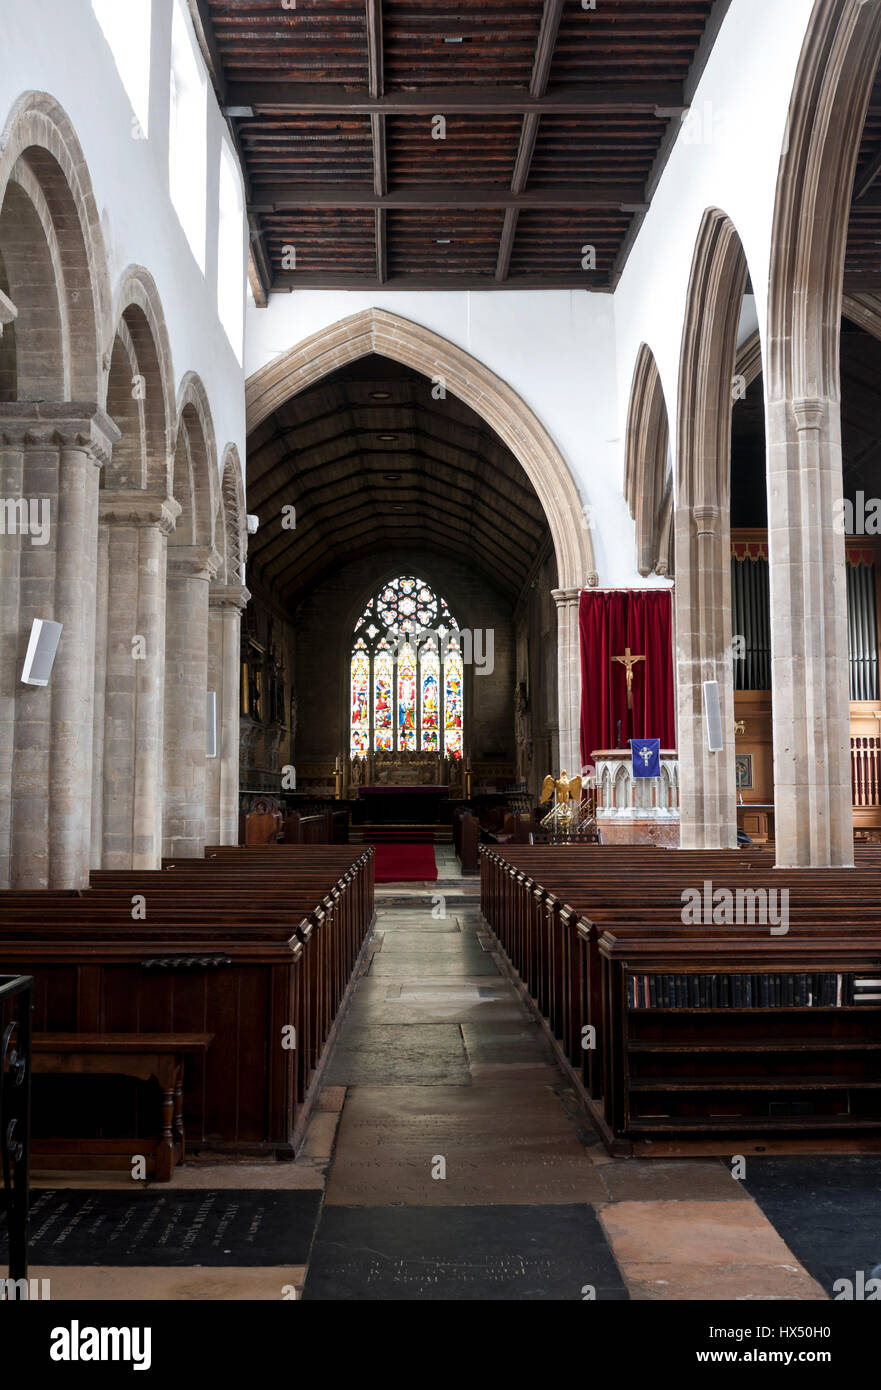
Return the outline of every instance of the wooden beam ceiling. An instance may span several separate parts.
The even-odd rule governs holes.
[[[249,573],[283,603],[293,604],[344,555],[400,549],[415,541],[466,559],[514,603],[527,579],[531,559],[546,542],[549,530],[539,499],[517,460],[477,414],[452,395],[441,404],[432,400],[430,381],[409,368],[375,356],[350,365],[285,403],[254,431],[248,440],[248,499],[261,524],[249,547]],[[296,530],[281,525],[284,505],[296,507]]]
[[[255,260],[274,292],[303,288],[614,288],[629,229],[650,205],[645,186],[662,141],[687,108],[684,92],[691,64],[714,6],[713,0],[604,0],[593,11],[572,0],[300,0],[290,9],[268,0],[189,0],[216,90],[236,135],[248,176],[248,200]],[[596,269],[583,268],[583,247],[596,247]]]

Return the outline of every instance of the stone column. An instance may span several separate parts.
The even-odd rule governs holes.
[[[579,617],[580,588],[552,589],[558,616],[558,650],[557,655],[558,677],[559,743],[560,770],[565,769],[570,777],[580,774],[582,764],[580,744],[581,702],[581,663]]]
[[[240,742],[240,703],[241,613],[251,596],[244,586],[211,586],[209,598],[208,669],[208,688],[216,693],[217,715],[217,756],[207,761],[206,818],[206,844],[236,844],[238,840],[238,805]]]
[[[164,776],[163,855],[201,857],[206,841],[206,694],[208,687],[208,639],[209,585],[221,566],[221,558],[209,547],[171,546],[168,551],[165,655]]]
[[[736,848],[736,795],[734,753],[734,713],[731,617],[730,528],[729,512],[716,506],[677,507],[676,512],[676,575],[675,598],[677,732],[681,785],[681,848]],[[703,704],[703,681],[718,681],[724,748],[718,752],[708,751]]]
[[[99,468],[107,462],[119,431],[96,405],[76,403],[13,403],[4,405],[0,417],[0,447],[8,456],[5,483],[19,489],[17,500],[28,505],[29,526],[22,510],[15,538],[5,536],[2,684],[0,754],[9,776],[0,787],[0,824],[7,853],[6,881],[13,887],[82,887],[88,884],[90,823]],[[22,685],[20,677],[33,619],[57,620],[63,628],[52,675],[46,687]],[[33,527],[37,517],[49,520],[46,533]]]
[[[823,398],[768,402],[768,489],[776,848],[778,867],[847,866],[854,864],[850,747],[849,665],[844,533],[834,525],[835,507],[843,492],[839,404]]]
[[[101,862],[104,869],[159,869],[161,861],[161,798],[163,774],[163,709],[165,685],[165,603],[167,538],[181,509],[175,499],[127,491],[102,493],[100,504],[101,530],[107,553],[106,639],[99,633],[98,646],[105,650],[103,708],[103,746],[95,761],[101,765]]]

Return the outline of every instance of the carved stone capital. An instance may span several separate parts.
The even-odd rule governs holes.
[[[167,568],[170,577],[185,578],[194,578],[210,581],[215,578],[222,564],[222,557],[210,546],[172,546],[168,550]]]
[[[720,534],[721,510],[718,506],[708,505],[694,506],[692,513],[697,537],[718,539]]]
[[[570,605],[577,605],[580,598],[581,589],[577,587],[572,587],[568,588],[557,588],[550,590],[558,610]]]
[[[113,446],[121,437],[120,429],[97,404],[80,402],[11,402],[0,405],[0,444],[20,450],[56,448],[87,453],[97,468],[109,463]]]
[[[101,491],[99,498],[99,518],[102,523],[110,526],[147,528],[156,527],[167,535],[171,533],[181,512],[181,506],[174,498],[148,493],[139,490]]]
[[[805,397],[793,399],[792,404],[796,427],[799,432],[808,431],[817,431],[823,426],[827,413],[827,402],[824,398]]]
[[[217,609],[232,609],[241,612],[250,600],[251,595],[245,586],[229,585],[222,586],[212,586],[209,595],[209,607]]]

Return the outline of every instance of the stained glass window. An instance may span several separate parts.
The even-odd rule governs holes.
[[[458,625],[445,600],[417,575],[405,575],[389,581],[370,599],[356,623],[351,666],[351,723],[350,750],[352,757],[365,759],[369,752],[415,751],[434,752],[457,758],[462,756],[464,732],[463,664],[458,639]]]
[[[398,711],[397,718],[398,740],[398,751],[416,751],[416,654],[411,644],[407,641],[401,649],[398,659]]]
[[[374,746],[377,751],[393,751],[394,743],[394,733],[393,686],[394,674],[392,653],[387,641],[383,639],[378,648],[374,657]]]
[[[358,638],[351,659],[351,727],[350,750],[352,757],[365,757],[369,749],[370,737],[369,691],[370,685],[370,655],[363,639]]]
[[[463,665],[461,653],[455,639],[451,639],[444,661],[444,751],[446,757],[461,758],[463,749]]]
[[[421,751],[439,751],[440,678],[440,664],[437,652],[433,644],[426,644],[421,651]]]

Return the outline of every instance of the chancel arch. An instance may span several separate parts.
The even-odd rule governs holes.
[[[246,384],[249,434],[254,432],[283,403],[343,366],[373,354],[419,371],[446,394],[454,395],[485,421],[520,464],[538,498],[551,533],[557,574],[558,654],[559,754],[564,766],[579,767],[580,667],[577,608],[579,591],[598,582],[585,503],[563,457],[543,425],[518,394],[481,362],[429,329],[386,311],[371,308],[320,331],[253,374]]]

